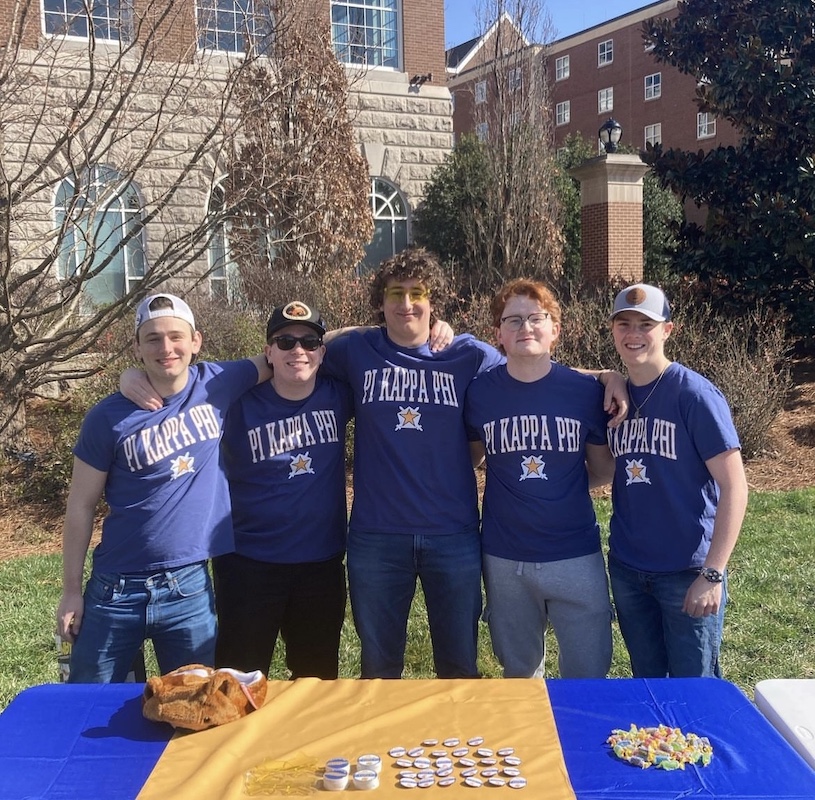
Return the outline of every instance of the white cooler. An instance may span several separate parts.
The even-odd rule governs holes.
[[[758,682],[755,688],[755,705],[800,755],[815,769],[815,679],[771,679]]]

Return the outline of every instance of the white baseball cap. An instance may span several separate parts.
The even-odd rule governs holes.
[[[660,288],[642,283],[627,287],[617,294],[610,320],[623,311],[636,311],[657,322],[665,322],[671,319],[670,306],[666,297]]]
[[[137,332],[141,325],[150,320],[157,318],[170,316],[185,320],[195,330],[195,323],[193,314],[188,304],[180,298],[174,295],[162,293],[148,296],[140,303],[136,312],[135,323],[135,328]],[[169,302],[169,306],[151,309],[150,305],[158,298],[162,298]]]

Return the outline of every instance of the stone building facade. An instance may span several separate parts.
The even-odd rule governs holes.
[[[61,0],[0,0],[0,64],[5,84],[0,96],[0,165],[8,186],[20,191],[0,231],[8,229],[11,259],[16,270],[42,269],[44,297],[69,278],[89,225],[110,225],[112,238],[128,230],[133,240],[105,263],[101,255],[92,268],[100,272],[89,284],[93,301],[107,303],[130,291],[148,270],[160,270],[169,249],[185,260],[188,280],[212,270],[213,261],[228,244],[207,228],[228,161],[230,111],[228,75],[251,38],[264,34],[260,0],[133,0],[132,4],[103,0],[72,18]],[[366,260],[373,264],[411,241],[411,217],[434,167],[442,162],[452,147],[452,107],[445,75],[443,0],[298,0],[313,3],[351,82],[350,111],[360,148],[368,164],[376,229]],[[83,209],[93,203],[105,206],[96,223],[78,223],[71,217],[80,185],[89,196],[82,198]],[[225,271],[217,268],[208,279],[212,294],[224,295]],[[105,86],[106,74],[119,83]]]

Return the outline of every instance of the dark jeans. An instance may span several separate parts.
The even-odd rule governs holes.
[[[338,652],[346,601],[346,584],[342,556],[321,562],[287,564],[262,562],[236,554],[229,554],[212,559],[217,613],[219,626],[215,659],[217,667],[230,667],[244,671],[261,670],[268,673],[278,634],[281,634],[286,646],[286,663],[292,678],[311,677],[334,680],[338,675]]]

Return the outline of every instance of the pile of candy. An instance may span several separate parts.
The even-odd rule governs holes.
[[[712,745],[706,737],[700,737],[692,733],[683,734],[679,728],[672,728],[665,725],[638,728],[633,723],[629,730],[614,729],[606,742],[611,745],[615,755],[623,761],[644,769],[653,765],[660,769],[669,770],[684,769],[686,764],[697,764],[707,767],[712,757]]]

